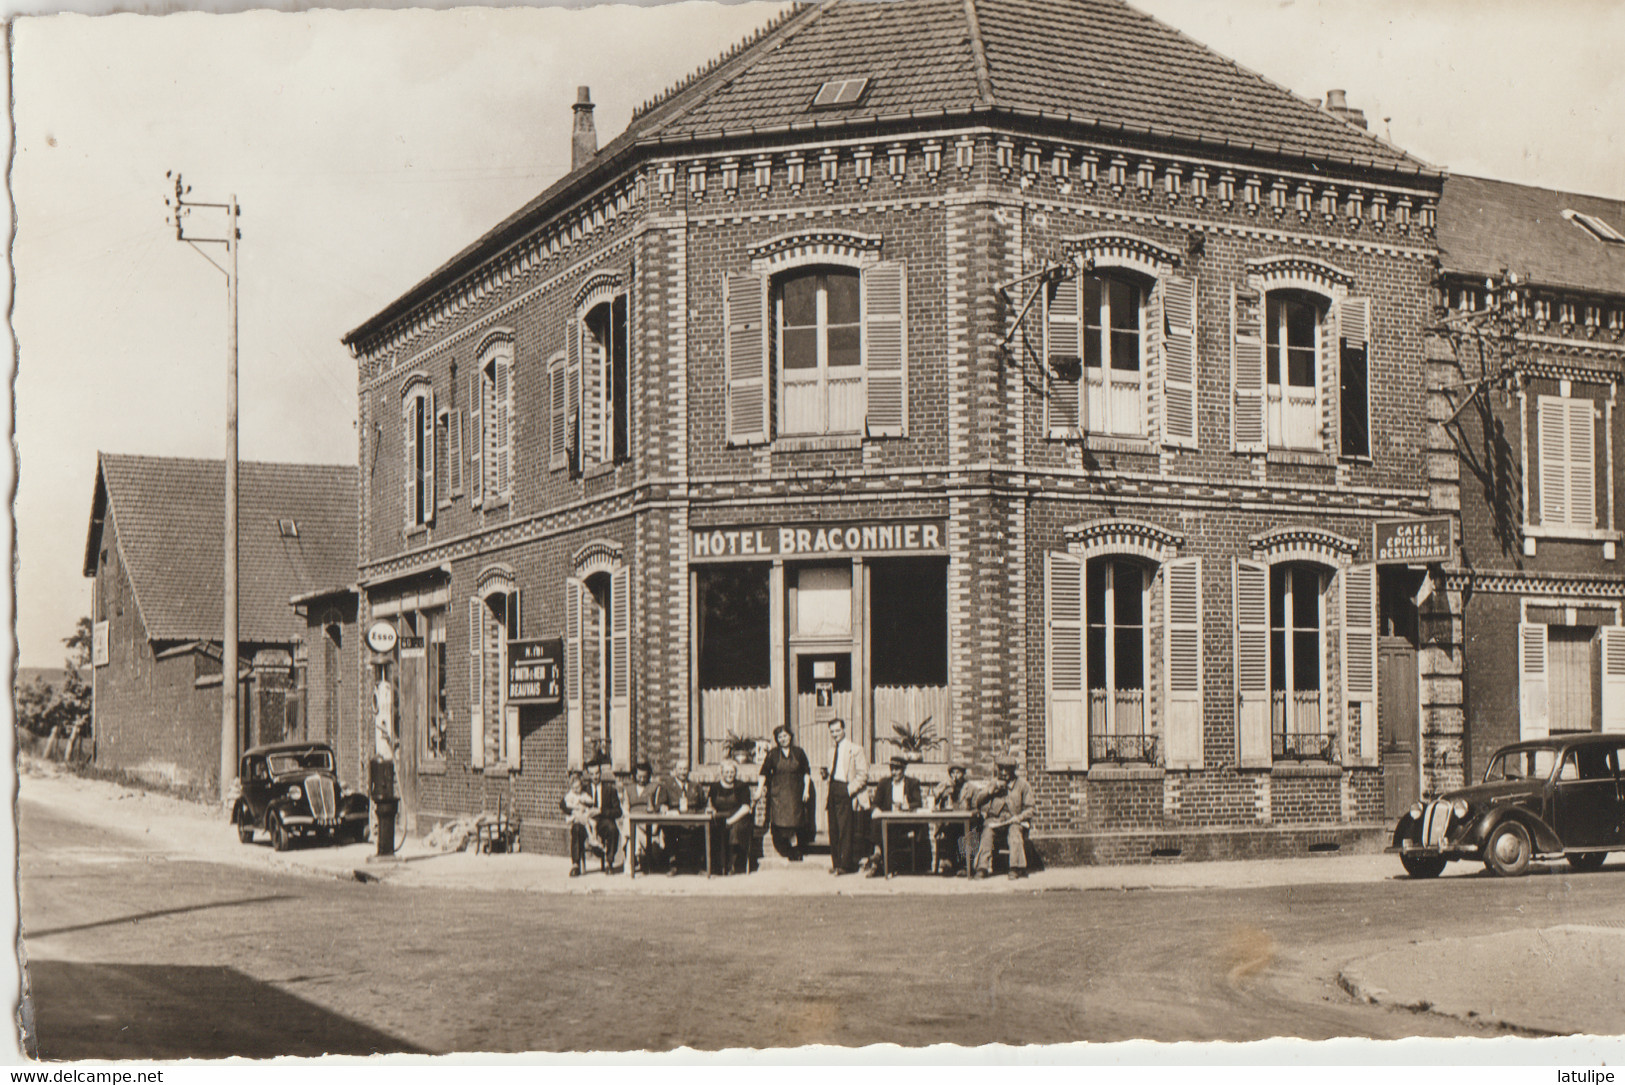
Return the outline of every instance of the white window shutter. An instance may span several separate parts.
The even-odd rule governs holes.
[[[426,523],[433,520],[439,495],[437,483],[441,450],[437,446],[437,424],[438,414],[434,389],[428,389],[423,398],[422,432],[424,468],[423,473],[423,519]]]
[[[461,411],[453,409],[448,412],[447,432],[448,440],[447,456],[450,496],[454,497],[463,493],[464,488],[463,416]],[[451,398],[454,403],[456,398],[454,389]]]
[[[1521,622],[1518,628],[1519,646],[1520,700],[1520,740],[1526,740],[1547,737],[1549,730],[1548,628],[1544,623]]]
[[[581,423],[581,369],[579,331],[579,321],[572,321],[571,330],[568,336],[568,351],[565,376],[565,461],[573,474],[579,473],[583,462]]]
[[[1344,721],[1343,738],[1345,764],[1376,765],[1378,753],[1377,638],[1378,634],[1377,573],[1375,565],[1363,564],[1346,569],[1342,574],[1342,674],[1347,714]]]
[[[420,435],[420,424],[417,412],[419,397],[410,394],[402,403],[404,462],[403,466],[404,486],[403,498],[404,526],[408,532],[418,525],[416,499],[417,495],[416,488],[419,482],[417,462],[417,445]]]
[[[1234,567],[1235,677],[1237,696],[1237,738],[1238,760],[1241,767],[1268,767],[1272,761],[1270,726],[1269,607],[1269,579],[1267,567],[1256,562],[1237,560]]]
[[[1053,771],[1082,770],[1089,767],[1083,634],[1084,566],[1080,560],[1066,553],[1047,552],[1046,557],[1046,681],[1048,707],[1046,733],[1046,768]]]
[[[1602,683],[1601,706],[1601,731],[1617,733],[1625,732],[1625,626],[1601,626],[1600,641]]]
[[[766,317],[766,279],[753,273],[734,273],[725,278],[725,298],[727,337],[725,344],[725,370],[727,382],[726,427],[728,444],[733,445],[762,444],[769,439],[769,383]]]
[[[1589,398],[1567,400],[1568,418],[1568,461],[1566,474],[1569,486],[1567,524],[1576,527],[1589,529],[1596,527],[1596,490],[1595,431],[1596,423],[1594,405]]]
[[[1165,766],[1171,769],[1198,769],[1203,767],[1203,711],[1201,603],[1201,558],[1183,558],[1170,561],[1164,565],[1164,581],[1166,718],[1164,722]]]
[[[608,363],[609,352],[583,319],[577,319],[576,326],[581,341],[582,385],[583,458],[585,462],[599,463],[607,459],[604,450],[606,367]]]
[[[1538,472],[1540,520],[1543,525],[1562,525],[1568,522],[1567,476],[1568,472],[1568,413],[1564,400],[1542,396],[1537,401],[1537,433],[1539,464]]]
[[[565,449],[566,432],[565,409],[564,364],[562,359],[556,357],[548,367],[549,393],[549,469],[555,471],[563,468],[567,465]]]
[[[1050,439],[1076,438],[1081,433],[1082,350],[1080,278],[1076,276],[1054,284],[1045,294],[1046,308],[1045,324],[1047,341],[1045,345],[1046,433]]]
[[[506,496],[511,490],[511,466],[510,457],[511,435],[511,366],[508,359],[500,356],[493,362],[493,426],[488,446],[493,459],[493,492],[497,498]]]
[[[505,725],[505,751],[507,768],[514,773],[521,769],[520,705],[506,705],[506,697],[509,663],[509,645],[505,642],[503,646],[501,680],[503,690]],[[506,641],[518,639],[522,627],[520,621],[520,592],[515,590],[507,594],[506,612],[507,616]]]
[[[905,266],[900,262],[882,262],[862,270],[861,300],[862,310],[862,354],[866,383],[866,433],[872,437],[893,437],[906,435],[907,411],[907,279]]]
[[[471,767],[478,769],[484,768],[485,745],[483,701],[483,681],[484,665],[483,650],[484,636],[482,611],[484,607],[483,599],[474,597],[469,599],[470,702],[471,737],[470,742]]]
[[[1231,317],[1233,407],[1232,421],[1233,447],[1234,451],[1254,453],[1266,451],[1264,364],[1262,329],[1262,295],[1249,289],[1232,286]]]
[[[1196,280],[1170,274],[1163,279],[1160,324],[1162,331],[1162,381],[1163,441],[1167,446],[1197,448],[1197,313]],[[1160,315],[1153,312],[1153,321]]]
[[[478,369],[470,377],[468,394],[470,430],[468,442],[471,483],[471,503],[475,508],[483,504],[485,490],[484,469],[484,390],[485,378],[482,370]]]
[[[582,669],[582,616],[584,584],[572,576],[565,581],[565,684],[567,769],[582,769],[584,756]]]
[[[1341,447],[1340,415],[1338,409],[1338,384],[1341,304],[1333,300],[1323,313],[1317,329],[1317,381],[1321,422],[1320,431],[1320,450],[1335,455]]]
[[[630,647],[630,609],[628,568],[621,566],[611,574],[610,639],[611,696],[610,711],[610,743],[612,754],[612,768],[618,772],[631,772]]]

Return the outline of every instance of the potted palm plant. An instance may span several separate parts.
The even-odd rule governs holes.
[[[945,743],[944,737],[935,734],[932,724],[932,717],[928,716],[918,724],[912,726],[905,723],[893,723],[894,742],[899,748],[903,757],[912,762],[922,762],[927,752]]]

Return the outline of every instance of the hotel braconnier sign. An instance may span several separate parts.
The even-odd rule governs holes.
[[[781,525],[775,524],[692,530],[689,557],[695,560],[738,560],[742,558],[825,556],[840,554],[945,554],[947,541],[945,520],[922,521],[874,521],[854,523],[826,523],[806,525]]]
[[[1373,555],[1375,563],[1419,565],[1450,562],[1453,558],[1453,521],[1449,516],[1423,519],[1379,521],[1374,525]]]

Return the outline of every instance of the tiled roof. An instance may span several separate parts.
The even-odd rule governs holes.
[[[223,626],[223,575],[224,461],[101,454],[84,573],[94,575],[104,517],[116,525],[117,539],[150,640],[220,640]],[[239,638],[245,642],[287,642],[297,638],[303,624],[289,605],[290,597],[325,587],[354,583],[357,563],[357,470],[351,466],[239,462]],[[283,538],[278,521],[293,519],[298,537]]]
[[[758,134],[829,131],[933,117],[1041,117],[1085,128],[1362,168],[1437,175],[1440,171],[1212,51],[1119,0],[830,0],[794,12],[656,100],[589,161],[566,175],[344,338],[353,346],[525,234],[532,227],[614,175],[639,147],[724,140]],[[861,101],[851,108],[811,111],[807,107],[826,80],[865,76],[873,81]]]
[[[1625,232],[1625,201],[1454,174],[1446,180],[1438,212],[1437,233],[1444,272],[1487,276],[1506,268],[1533,282],[1547,286],[1625,295],[1625,244],[1602,242],[1582,226],[1563,217],[1564,209],[1597,216],[1620,232]]]

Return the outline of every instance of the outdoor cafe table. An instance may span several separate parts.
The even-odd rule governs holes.
[[[881,827],[881,871],[888,877],[892,876],[889,860],[889,842],[891,830],[896,825],[915,825],[936,826],[956,822],[963,824],[965,841],[973,841],[972,830],[976,812],[966,809],[930,810],[921,809],[908,811],[871,811],[871,819]],[[931,869],[936,870],[939,862],[937,834],[931,832]]]
[[[629,878],[635,878],[637,833],[640,826],[645,830],[645,844],[652,844],[655,830],[659,828],[704,828],[706,872],[708,879],[713,873],[713,829],[720,816],[713,811],[681,812],[674,810],[659,811],[646,809],[634,809],[628,813],[630,838],[627,866]],[[674,855],[669,861],[675,861]]]

